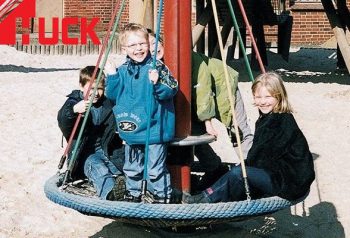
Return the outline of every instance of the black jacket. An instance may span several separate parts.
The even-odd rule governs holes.
[[[93,107],[102,107],[100,113],[100,121],[99,125],[95,125],[92,121],[92,116],[90,111],[81,139],[77,152],[75,168],[75,172],[78,177],[82,175],[84,162],[89,155],[94,152],[94,148],[90,145],[94,142],[90,140],[99,140],[102,148],[104,152],[121,171],[121,167],[124,161],[124,147],[121,140],[116,132],[116,122],[112,111],[113,103],[103,96],[99,101],[97,105],[93,105]],[[59,110],[57,118],[59,127],[67,141],[69,138],[77,118],[78,114],[73,112],[73,106],[83,99],[82,91],[78,90],[74,90],[67,96],[68,98],[60,110]],[[72,145],[70,148],[69,155],[71,155],[71,151],[73,150],[84,118],[81,118],[80,123],[73,139]]]
[[[253,144],[248,154],[246,162],[247,166],[251,166],[261,168],[268,172],[271,176],[274,187],[277,188],[277,196],[290,200],[295,200],[305,195],[309,190],[315,176],[312,153],[310,153],[308,144],[303,134],[299,128],[292,114],[288,113],[272,113],[262,116],[257,120]]]

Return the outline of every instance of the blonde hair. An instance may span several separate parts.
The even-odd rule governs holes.
[[[126,42],[130,33],[135,33],[139,32],[144,36],[148,43],[149,38],[147,28],[146,29],[143,25],[136,23],[129,23],[127,24],[126,24],[121,32],[120,31],[119,37],[119,41],[121,45],[121,46],[125,46],[127,42]]]
[[[273,112],[278,113],[290,113],[294,112],[288,100],[288,97],[287,92],[283,83],[283,81],[280,75],[272,71],[258,75],[260,76],[257,76],[251,87],[253,95],[255,95],[256,90],[261,87],[266,87],[266,88],[271,95],[272,96],[277,99],[277,103],[275,107],[273,108]]]

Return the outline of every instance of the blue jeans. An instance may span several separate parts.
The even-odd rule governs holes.
[[[167,144],[153,144],[149,146],[149,153],[147,167],[147,182],[148,190],[154,194],[161,198],[170,198],[172,190],[171,188],[170,177],[165,161],[167,156]],[[125,144],[125,163],[123,168],[126,178],[126,188],[130,193],[133,196],[137,197],[141,195],[141,189],[143,177],[144,169],[145,149],[145,145],[129,145]]]
[[[204,194],[208,197],[209,201],[213,203],[220,202],[224,202],[246,200],[246,195],[244,185],[244,181],[242,175],[242,171],[241,166],[234,167],[209,188],[204,191]],[[260,198],[266,196],[271,196],[275,195],[275,189],[273,186],[271,179],[269,175],[265,170],[253,167],[248,167],[247,165],[246,169],[247,173],[247,178],[252,198]]]
[[[106,157],[102,149],[98,149],[95,153],[88,156],[85,162],[84,167],[84,173],[87,177],[93,184],[97,192],[97,195],[102,199],[106,199],[109,192],[113,189],[115,182],[115,175],[119,175],[123,173],[118,170],[114,164]]]

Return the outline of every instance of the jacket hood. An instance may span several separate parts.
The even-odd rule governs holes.
[[[73,90],[71,93],[66,96],[66,97],[75,99],[79,99],[82,100],[83,98],[83,92],[80,90]]]

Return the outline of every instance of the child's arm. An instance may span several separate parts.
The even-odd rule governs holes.
[[[152,80],[153,84],[156,84],[158,82],[159,76],[158,71],[155,69],[150,69],[149,72],[149,78],[151,82]]]
[[[118,90],[120,83],[119,74],[115,65],[115,64],[110,61],[107,61],[104,69],[104,73],[107,75],[106,80],[106,86],[105,91],[106,97],[115,102],[116,99],[118,94]]]
[[[207,133],[216,137],[217,137],[218,133],[217,132],[213,126],[212,123],[212,119],[208,119],[210,120],[205,120],[205,124],[206,130]]]
[[[194,100],[196,101],[191,102],[196,104],[196,112],[199,120],[202,121],[209,120],[212,118],[216,117],[216,113],[215,96],[214,92],[212,90],[212,80],[210,72],[206,63],[199,55],[194,55],[196,61],[194,66],[192,75],[193,79],[192,80],[197,84],[193,86],[194,96],[195,96]]]
[[[109,60],[108,60],[105,65],[104,70],[103,70],[105,75],[110,76],[108,75],[113,75],[117,73],[116,70],[116,64],[113,62]]]
[[[89,103],[89,101],[87,101],[81,100],[81,101],[74,105],[73,108],[73,112],[76,113],[85,113],[88,107]]]
[[[75,123],[76,117],[77,119],[78,114],[74,112],[74,106],[78,103],[76,102],[78,101],[71,98],[67,100],[62,107],[58,112],[57,118],[59,127],[61,130],[65,138],[68,139],[71,133],[73,127]]]
[[[163,64],[159,61],[157,61],[157,71],[159,76],[157,80],[151,79],[151,77],[154,79],[155,75],[152,70],[149,72],[153,75],[149,75],[151,80],[155,83],[154,86],[154,91],[155,95],[158,100],[164,100],[169,99],[174,97],[178,90],[178,83],[176,79],[172,76],[168,68]]]

